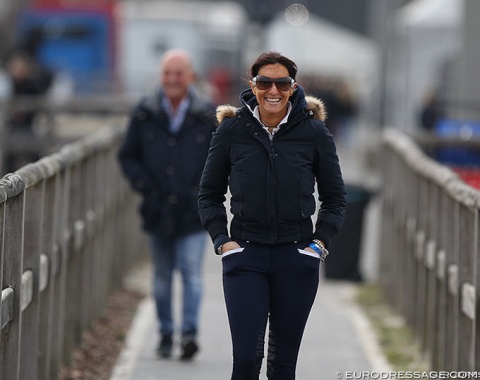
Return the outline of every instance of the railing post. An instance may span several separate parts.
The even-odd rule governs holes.
[[[63,148],[60,152],[61,157],[65,164],[64,199],[63,225],[62,264],[62,283],[64,280],[64,285],[62,301],[62,314],[64,318],[63,323],[63,345],[62,349],[63,357],[62,361],[64,365],[68,365],[74,348],[80,341],[82,332],[80,323],[81,319],[82,292],[81,285],[81,280],[82,258],[79,250],[83,232],[79,223],[75,224],[79,218],[79,211],[82,203],[81,194],[81,182],[79,176],[79,158],[80,153],[77,147],[78,144],[72,144]]]
[[[475,336],[476,300],[475,294],[477,259],[476,254],[477,250],[478,212],[478,202],[479,196],[475,197],[471,188],[465,184],[458,182],[451,185],[450,192],[454,195],[458,205],[458,291],[459,295],[458,326],[458,364],[455,368],[460,371],[475,371]]]
[[[417,260],[419,247],[422,243],[421,234],[419,234],[419,204],[421,200],[419,177],[417,173],[408,169],[407,163],[402,154],[399,158],[399,164],[401,167],[401,171],[397,171],[396,180],[399,182],[396,188],[401,202],[397,207],[404,210],[405,215],[402,221],[402,228],[398,237],[398,245],[402,247],[402,250],[398,252],[398,260],[403,261],[403,265],[397,264],[403,271],[397,275],[401,280],[398,287],[403,290],[402,295],[402,300],[403,310],[409,323],[415,327],[417,322],[417,307],[419,298]]]
[[[6,325],[11,318],[7,309],[7,303],[9,298],[13,299],[13,294],[7,295],[14,292],[9,287],[4,289],[3,275],[4,271],[4,267],[6,262],[4,246],[5,246],[4,242],[5,216],[6,201],[8,197],[6,191],[0,181],[0,342],[3,348],[5,339],[2,332],[4,325]],[[0,348],[0,368],[4,368],[4,349]],[[13,313],[13,307],[12,310],[12,315]]]
[[[477,220],[477,224],[475,233],[476,239],[476,243],[475,250],[474,254],[477,260],[475,267],[475,277],[474,282],[476,291],[475,296],[475,302],[474,307],[477,314],[475,315],[475,328],[474,355],[475,371],[480,371],[480,317],[477,312],[480,310],[480,292],[479,288],[480,284],[480,259],[479,261],[480,253],[480,200],[476,206]]]
[[[20,345],[20,330],[22,271],[23,247],[23,213],[24,201],[22,192],[24,185],[22,179],[14,173],[0,180],[0,185],[6,193],[7,197],[4,208],[5,217],[4,232],[3,238],[4,246],[1,289],[2,289],[2,314],[0,337],[0,378],[15,380],[19,379]],[[8,316],[8,320],[3,319]]]
[[[21,328],[20,373],[20,379],[37,379],[37,362],[38,338],[39,286],[40,260],[42,249],[41,245],[43,220],[43,174],[41,166],[34,164],[29,164],[15,173],[22,178],[24,185],[23,195],[24,201],[24,236],[23,240],[24,250],[22,268],[22,274],[32,273],[32,281],[27,285],[31,290],[32,296],[31,301],[22,305]]]
[[[435,296],[433,328],[433,335],[431,345],[432,349],[431,356],[432,370],[441,370],[446,368],[446,357],[447,315],[446,317],[448,288],[447,279],[447,265],[446,248],[450,239],[452,238],[451,221],[448,217],[449,198],[447,192],[444,191],[449,181],[456,179],[452,172],[445,168],[439,174],[438,181],[435,185],[438,200],[435,203],[435,210],[431,210],[431,219],[435,222],[436,226],[435,231],[432,230],[432,238],[436,241],[434,249],[435,259],[435,274],[434,287]],[[436,238],[433,238],[436,234]]]
[[[38,347],[38,356],[37,360],[38,364],[38,380],[45,380],[54,379],[58,369],[55,365],[55,352],[54,347],[57,340],[58,297],[55,296],[58,289],[59,268],[60,264],[59,251],[57,241],[57,236],[55,227],[58,222],[59,196],[59,182],[60,165],[55,155],[42,158],[38,163],[42,168],[44,173],[43,185],[44,193],[42,205],[44,211],[43,213],[42,234],[39,282],[39,301],[40,307],[38,324],[39,328],[38,337],[39,342]]]

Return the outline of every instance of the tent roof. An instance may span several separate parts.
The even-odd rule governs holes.
[[[460,25],[462,18],[463,0],[415,0],[401,8],[397,12],[397,21],[399,26],[404,27],[423,27],[427,28],[438,27],[454,27]]]
[[[317,16],[311,15],[306,23],[300,26],[293,26],[287,23],[282,14],[275,18],[266,30],[266,49],[278,51],[287,56],[296,62],[301,73],[312,73],[354,76],[357,72],[362,72],[362,75],[369,74],[375,70],[376,58],[376,48],[374,43],[369,39]]]

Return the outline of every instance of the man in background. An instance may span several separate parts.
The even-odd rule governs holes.
[[[27,51],[19,50],[12,53],[7,60],[5,67],[9,86],[10,98],[12,102],[9,106],[6,115],[5,125],[7,126],[8,136],[10,146],[6,153],[5,160],[6,160],[5,171],[12,172],[29,163],[40,159],[40,150],[35,144],[36,137],[34,129],[35,123],[39,114],[39,106],[38,102],[43,99],[47,95],[53,80],[53,76],[51,72],[40,65],[34,59]],[[12,142],[20,138],[31,142],[32,148],[25,151],[16,151],[11,147],[16,145]]]
[[[194,87],[195,77],[191,58],[185,51],[171,50],[166,52],[161,61],[160,86],[154,93],[140,101],[131,114],[125,139],[119,153],[120,164],[132,187],[142,195],[143,201],[140,209],[144,229],[149,235],[154,273],[153,289],[159,322],[160,339],[157,351],[158,357],[171,358],[175,339],[175,326],[172,314],[172,283],[174,271],[178,270],[182,277],[183,295],[182,318],[180,329],[180,359],[191,360],[199,349],[197,338],[199,311],[202,294],[202,265],[206,236],[198,217],[197,197],[201,175],[208,151],[211,137],[215,127],[215,107],[197,93]]]

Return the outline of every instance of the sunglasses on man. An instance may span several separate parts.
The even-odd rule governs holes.
[[[252,84],[260,90],[267,90],[271,88],[274,82],[276,87],[279,91],[287,91],[294,88],[295,81],[292,77],[273,78],[265,77],[267,76],[258,75],[252,79]]]

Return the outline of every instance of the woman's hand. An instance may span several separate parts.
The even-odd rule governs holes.
[[[319,240],[314,240],[313,243],[314,244],[318,246],[318,244],[321,244],[322,247],[325,247],[325,243],[324,245],[323,241]],[[318,253],[319,252],[310,247],[310,245],[303,250],[305,250],[309,252],[314,252]]]
[[[309,252],[316,253],[318,253],[314,250],[309,246],[308,245],[305,249],[304,247],[304,250]]]
[[[230,241],[225,243],[222,245],[222,253],[224,253],[224,252],[238,248],[240,248],[239,244],[234,241]]]

